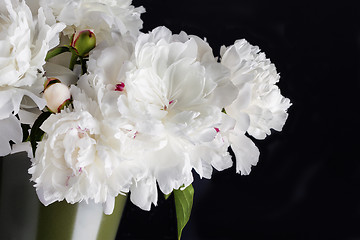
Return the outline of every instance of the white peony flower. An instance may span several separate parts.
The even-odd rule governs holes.
[[[56,20],[64,23],[68,26],[63,32],[70,37],[75,31],[80,31],[90,29],[95,33],[98,43],[109,38],[112,31],[125,35],[127,33],[135,37],[139,34],[139,31],[142,27],[142,21],[140,18],[140,14],[145,12],[145,8],[141,7],[136,8],[131,5],[131,0],[41,0],[40,5],[51,9],[56,18]]]
[[[42,74],[45,61],[45,57],[49,49],[55,46],[58,40],[57,35],[65,26],[62,24],[56,24],[49,26],[46,21],[42,7],[40,8],[36,17],[33,17],[31,11],[24,1],[8,0],[0,1],[0,120],[2,120],[2,128],[11,127],[16,118],[11,115],[19,114],[20,106],[24,108],[33,107],[35,103],[41,110],[45,105],[45,101],[39,97],[42,90],[43,79]],[[1,137],[15,140],[13,134]],[[20,139],[19,135],[16,139]],[[2,140],[6,143],[6,139]]]
[[[122,143],[122,154],[142,166],[143,177],[135,181],[131,188],[131,201],[142,209],[149,210],[152,202],[156,205],[157,199],[156,182],[164,194],[168,194],[175,189],[188,186],[193,180],[192,171],[193,167],[202,176],[209,178],[213,167],[220,170],[230,167],[232,163],[231,158],[227,151],[228,144],[217,137],[217,127],[222,124],[223,115],[221,111],[223,107],[230,104],[236,98],[236,89],[229,79],[229,71],[218,62],[207,43],[195,36],[188,36],[183,32],[178,35],[174,35],[164,27],[154,29],[151,33],[140,35],[132,55],[120,44],[94,52],[90,55],[89,70],[91,74],[80,79],[79,86],[87,88],[97,100],[107,121],[111,122],[117,137]]]
[[[84,90],[87,95],[97,100],[99,104],[102,104],[104,95],[109,94],[113,96],[114,90],[125,90],[118,88],[122,85],[124,85],[125,78],[125,74],[128,70],[128,63],[134,50],[134,40],[121,36],[116,36],[113,41],[103,42],[90,52],[88,64],[88,69],[89,75],[83,75],[78,82],[78,86]],[[109,109],[106,104],[101,106],[101,109],[106,116],[108,110],[113,113],[113,106],[111,106],[112,102]],[[115,95],[117,99],[118,94]]]
[[[227,48],[222,47],[221,52],[222,57],[221,62],[224,66],[228,67],[231,71],[231,80],[239,88],[239,93],[237,99],[230,105],[225,108],[228,115],[237,120],[237,128],[242,131],[246,131],[255,138],[262,139],[271,134],[270,129],[281,131],[288,115],[287,110],[291,105],[290,100],[282,96],[279,89],[275,84],[279,81],[279,76],[274,65],[266,58],[264,53],[261,53],[259,48],[251,45],[245,40],[237,40],[235,44]]]
[[[32,166],[29,170],[35,185],[39,199],[45,205],[51,204],[52,202],[65,200],[70,203],[93,200],[97,203],[103,203],[105,214],[112,214],[114,199],[119,193],[128,192],[133,178],[136,174],[137,169],[136,165],[122,157],[119,153],[119,146],[118,141],[113,135],[112,126],[107,125],[102,116],[99,107],[97,103],[89,98],[75,86],[72,86],[71,91],[74,107],[73,111],[66,109],[57,114],[53,114],[42,124],[41,128],[45,133],[44,139],[38,145]]]

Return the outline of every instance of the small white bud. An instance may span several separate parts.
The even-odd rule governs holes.
[[[69,88],[64,84],[60,83],[54,83],[46,88],[43,95],[47,103],[47,105],[48,109],[55,113],[61,112],[60,111],[63,106],[65,102],[69,101],[71,96]]]

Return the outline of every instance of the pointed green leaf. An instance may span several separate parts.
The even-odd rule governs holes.
[[[164,194],[164,197],[166,201],[170,196],[172,193],[172,192],[168,194]]]
[[[58,47],[53,49],[48,52],[46,57],[45,60],[47,61],[52,58],[60,54],[65,52],[69,52],[70,51],[68,46],[60,46],[62,47]]]
[[[40,128],[40,127],[45,120],[51,115],[51,112],[44,112],[39,115],[39,116],[35,121],[32,128],[29,136],[31,145],[33,152],[34,157],[35,155],[36,148],[37,146],[37,142],[41,140],[44,133]]]
[[[191,184],[188,187],[183,190],[174,190],[175,207],[176,211],[177,220],[178,238],[180,240],[182,231],[185,226],[189,220],[193,203],[194,190]]]

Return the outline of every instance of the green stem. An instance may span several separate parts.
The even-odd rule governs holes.
[[[78,58],[78,56],[74,53],[72,53],[71,60],[70,61],[69,68],[70,70],[74,70],[74,67]]]
[[[87,72],[87,68],[86,61],[84,58],[80,57],[80,61],[82,69],[82,75],[86,73]]]
[[[54,49],[49,51],[46,56],[45,61],[47,61],[52,58],[60,54],[66,52],[70,52],[69,47],[65,46],[61,46],[61,47],[54,48]]]

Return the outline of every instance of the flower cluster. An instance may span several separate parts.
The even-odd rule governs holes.
[[[0,156],[7,155],[10,151],[9,140],[19,144],[22,139],[22,133],[19,118],[23,117],[23,122],[27,122],[30,110],[36,106],[40,109],[44,108],[45,102],[40,95],[42,90],[43,74],[46,55],[48,51],[59,43],[59,34],[65,27],[65,23],[57,23],[49,18],[45,18],[43,7],[38,9],[37,15],[33,16],[29,7],[24,1],[6,0],[1,0],[0,3],[0,104],[0,132],[2,133],[0,139]]]
[[[182,32],[175,34],[165,27],[158,27],[147,33],[141,33],[142,22],[139,15],[145,11],[143,7],[134,8],[129,0],[41,0],[36,13],[22,0],[1,0],[0,35],[0,115],[0,155],[7,155],[21,141],[23,134],[20,124],[29,124],[32,129],[29,137],[34,151],[30,173],[40,201],[45,205],[64,200],[73,203],[90,200],[104,205],[104,213],[112,214],[115,196],[129,193],[131,201],[144,210],[150,210],[152,204],[157,205],[158,188],[165,194],[170,194],[173,190],[186,188],[193,182],[193,169],[203,178],[211,178],[213,168],[219,171],[229,168],[233,163],[229,148],[233,149],[236,159],[236,172],[247,175],[259,159],[259,151],[249,136],[262,140],[274,130],[281,131],[287,117],[287,109],[291,106],[290,100],[282,96],[276,84],[280,78],[274,66],[257,47],[251,45],[245,40],[238,40],[231,46],[222,48],[220,57],[214,56],[212,49],[206,41],[196,36]]]

